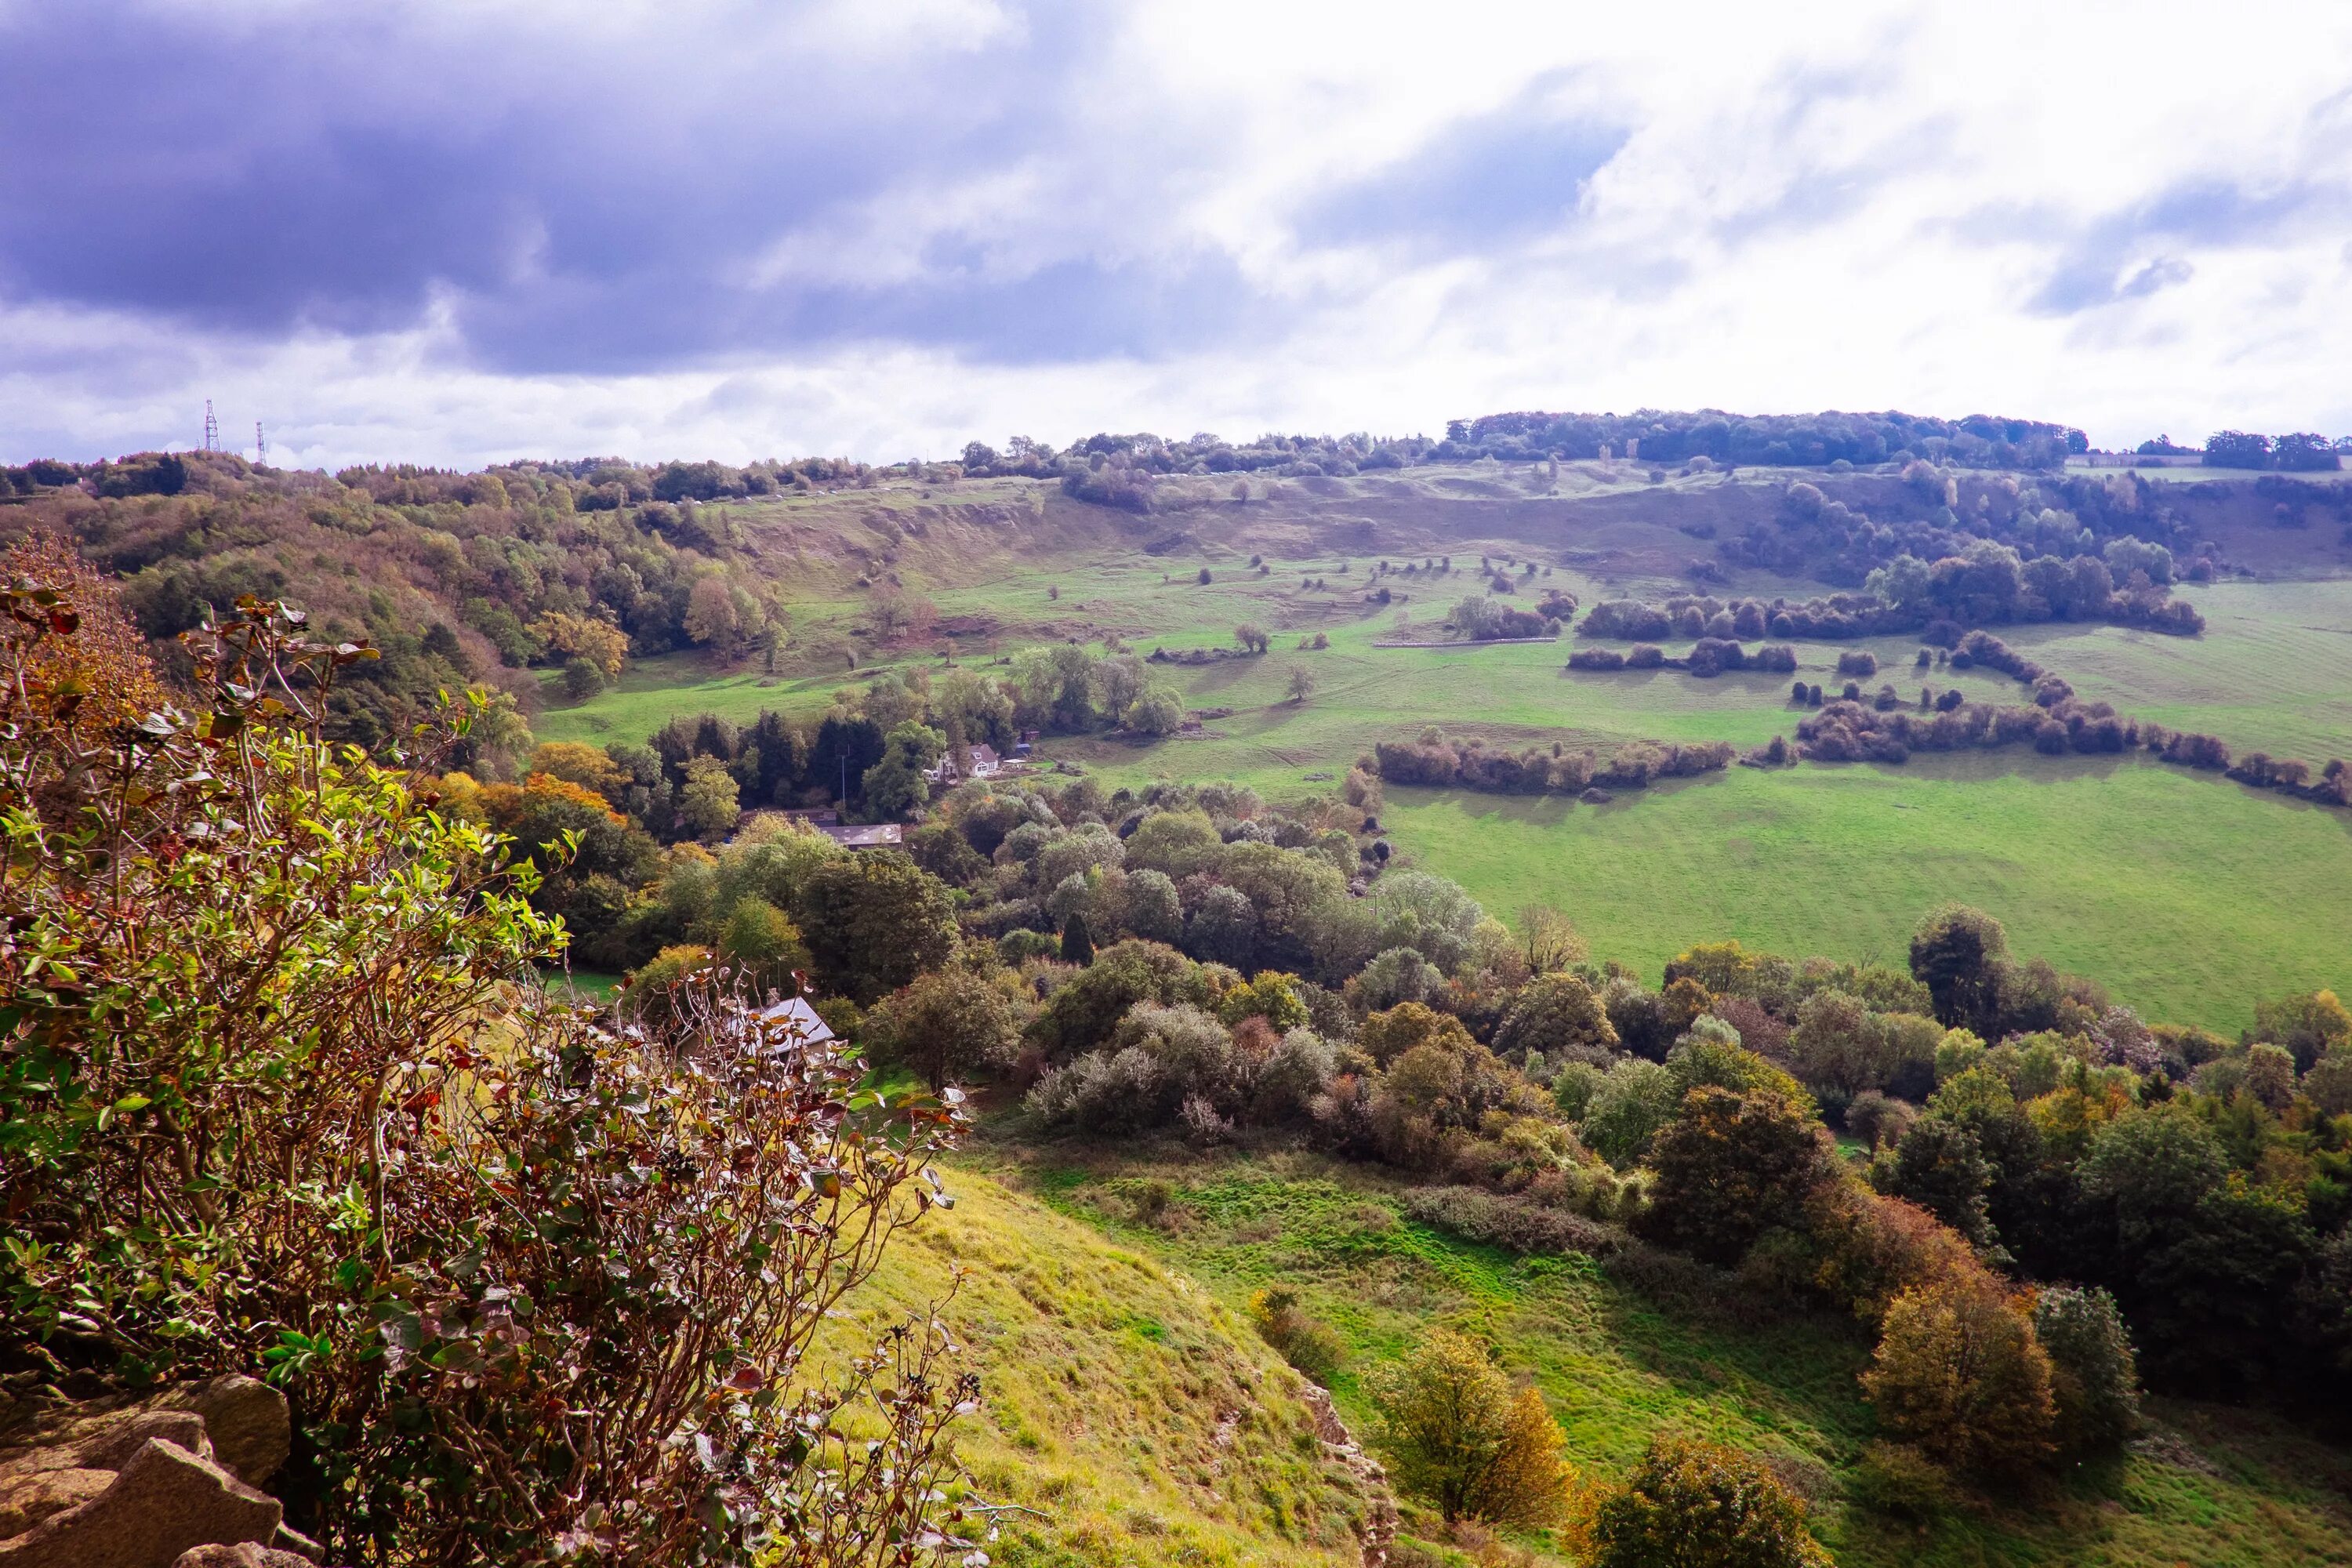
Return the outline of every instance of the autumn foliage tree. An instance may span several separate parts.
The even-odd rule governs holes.
[[[1947,1279],[1908,1290],[1888,1308],[1873,1364],[1861,1380],[1883,1426],[1954,1471],[1990,1476],[2016,1476],[2045,1461],[2053,1454],[2056,1415],[2051,1363],[2025,1311],[1986,1280]]]
[[[1402,1361],[1381,1369],[1373,1381],[1381,1433],[1397,1479],[1406,1489],[1430,1499],[1448,1521],[1469,1519],[1497,1524],[1538,1525],[1559,1518],[1567,1502],[1570,1479],[1559,1428],[1532,1386],[1515,1390],[1479,1342],[1450,1330],[1434,1330]]]

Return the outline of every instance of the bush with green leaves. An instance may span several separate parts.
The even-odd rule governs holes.
[[[1696,1568],[1700,1564],[1741,1568],[1827,1568],[1832,1560],[1806,1530],[1804,1508],[1760,1463],[1734,1448],[1693,1439],[1668,1437],[1653,1442],[1623,1485],[1601,1497],[1578,1532],[1590,1542],[1583,1558],[1596,1568]]]
[[[2139,1391],[2136,1359],[2126,1325],[2112,1295],[2103,1289],[2053,1285],[2035,1291],[2031,1317],[2035,1334],[2051,1361],[2057,1439],[2062,1452],[2079,1456],[2116,1448],[2135,1436],[2140,1425]]]
[[[1295,1287],[1276,1284],[1254,1293],[1247,1312],[1256,1331],[1296,1370],[1317,1384],[1327,1386],[1345,1361],[1344,1345],[1336,1332],[1306,1310]]]

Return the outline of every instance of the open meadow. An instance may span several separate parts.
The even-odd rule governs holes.
[[[1229,646],[1244,621],[1272,634],[1265,656],[1150,668],[1204,719],[1201,733],[1153,741],[1107,734],[1048,739],[1045,755],[1084,766],[1111,786],[1229,778],[1276,799],[1319,792],[1379,740],[1409,738],[1429,726],[1507,744],[1727,740],[1743,750],[1795,731],[1792,678],[1835,687],[1840,653],[1867,647],[1907,700],[1921,683],[1909,637],[1798,643],[1799,674],[1566,671],[1579,639],[1454,648],[1381,647],[1380,642],[1433,636],[1453,600],[1479,588],[1478,556],[1551,563],[1532,584],[1581,599],[1673,591],[1660,566],[1685,539],[1648,520],[1559,523],[1527,479],[1331,481],[1342,494],[1225,507],[1167,529],[996,484],[950,508],[912,489],[859,500],[862,533],[899,540],[901,576],[961,635],[859,650],[861,600],[829,576],[817,545],[849,525],[841,500],[771,501],[740,512],[738,526],[823,596],[795,605],[793,644],[772,675],[677,653],[639,662],[589,703],[553,702],[533,723],[545,740],[639,740],[675,715],[710,712],[746,724],[765,708],[810,714],[880,668],[943,673],[942,643],[962,666],[985,665],[1042,640],[1117,641],[1140,655]],[[1911,925],[1931,907],[1956,898],[2002,918],[2019,948],[2095,978],[2149,1016],[2235,1033],[2261,996],[2352,983],[2340,927],[2352,873],[2352,818],[2139,759],[2045,758],[2016,746],[1998,753],[1728,773],[1658,786],[1598,807],[1560,800],[1393,789],[1383,826],[1409,860],[1457,879],[1497,913],[1545,900],[1571,910],[1600,952],[1652,972],[1688,942],[1727,936],[1790,954],[1897,958]],[[2012,646],[2123,712],[2315,763],[2352,752],[2352,577],[2301,577],[2190,586],[2210,629],[2195,639],[2073,622],[2010,628]],[[1927,671],[1923,681],[1988,703],[2022,700],[2017,683],[1981,668]],[[1453,574],[1385,576],[1393,603],[1367,603],[1370,567],[1450,554]],[[1317,549],[1363,511],[1381,517],[1364,550]],[[1567,469],[1559,488],[1633,494],[1598,465],[1599,479]],[[1737,487],[1684,483],[1679,500],[1708,500]],[[975,505],[1000,521],[982,528],[955,521]],[[1313,682],[1303,702],[1289,695],[1297,671]]]

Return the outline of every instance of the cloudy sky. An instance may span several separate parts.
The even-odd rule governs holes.
[[[2352,432],[2352,5],[2267,3],[1650,4],[1079,4],[1048,0],[0,0],[0,460],[195,444],[208,396],[234,446],[264,423],[278,462],[485,462],[530,455],[937,457],[1019,432],[1058,444],[1097,429],[1438,431],[1448,417],[1513,408],[1885,408],[2058,418],[2108,444],[2231,426]]]

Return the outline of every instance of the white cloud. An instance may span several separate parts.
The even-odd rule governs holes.
[[[2352,10],[2337,5],[1273,5],[1212,0],[1137,7],[1102,33],[1097,15],[935,0],[902,8],[832,3],[780,18],[734,4],[609,11],[564,49],[607,94],[643,49],[675,92],[681,62],[736,42],[711,75],[724,91],[791,93],[807,55],[830,82],[866,85],[856,124],[885,121],[893,93],[940,127],[1015,123],[959,142],[954,158],[902,152],[852,194],[748,237],[674,236],[680,256],[705,245],[712,310],[741,310],[799,289],[891,291],[865,340],[760,327],[604,373],[504,369],[467,331],[480,301],[445,281],[424,318],[388,331],[272,334],[16,291],[0,253],[0,457],[89,456],[194,439],[205,395],[246,439],[258,416],[281,458],[330,465],[373,458],[469,464],[529,454],[935,456],[1020,431],[1057,442],[1097,429],[1436,429],[1447,417],[1514,407],[1900,408],[2067,419],[2107,443],[2231,426],[2352,432],[2352,265],[2340,237],[2352,204],[2352,111],[2342,81]],[[1547,221],[1431,250],[1352,231],[1316,241],[1302,215],[1475,122],[1478,214],[1538,203]],[[1229,265],[1236,302],[1186,305],[1145,360],[1058,337],[1060,298],[1018,288],[1076,268],[1068,309],[1149,309],[1150,289],[1085,295],[1089,269],[1178,272],[1208,257]],[[1512,134],[1564,118],[1622,128],[1623,145],[1582,191],[1517,187]],[[707,175],[696,114],[648,111],[639,163],[658,168],[671,133],[682,186]],[[1050,72],[1011,108],[989,96],[1002,50]],[[506,7],[441,22],[477,48],[516,35]],[[956,310],[1033,312],[1023,332],[961,331]],[[461,78],[478,94],[499,79],[477,59]],[[398,112],[390,93],[369,100],[370,120]]]

